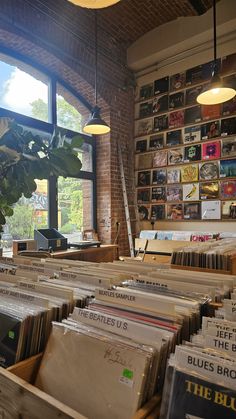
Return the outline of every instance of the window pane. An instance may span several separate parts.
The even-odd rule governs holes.
[[[31,67],[10,57],[0,54],[0,107],[28,116],[47,122],[49,121],[48,102],[48,93],[49,91],[48,86],[49,82],[47,77],[42,73]]]
[[[84,230],[93,228],[92,215],[92,181],[72,178],[65,178],[59,177],[58,182],[58,229],[63,235],[69,239],[69,242],[77,241],[81,240],[81,232]]]
[[[82,113],[81,115],[82,106],[78,100],[78,99],[74,97],[71,93],[62,86],[57,83],[57,125],[64,128],[69,129],[76,132],[82,132]]]
[[[92,147],[91,145],[87,143],[83,143],[80,149],[78,149],[78,156],[82,164],[82,169],[80,170],[91,172],[93,171],[92,158]]]

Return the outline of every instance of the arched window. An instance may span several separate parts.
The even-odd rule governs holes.
[[[65,129],[69,139],[82,130],[83,115],[87,114],[86,102],[66,84],[38,66],[37,67],[20,55],[7,54],[0,51],[0,117],[9,117],[15,119],[17,123],[38,134],[45,139],[49,138],[56,126]],[[15,206],[13,216],[8,219],[2,235],[2,245],[7,249],[11,249],[12,239],[21,239],[32,238],[34,229],[38,228],[55,227],[72,242],[81,239],[81,230],[96,228],[95,175],[95,145],[92,138],[82,134],[84,141],[82,147],[78,152],[83,165],[80,174],[80,178],[62,178],[46,180],[36,180],[37,188],[31,199],[21,198]]]

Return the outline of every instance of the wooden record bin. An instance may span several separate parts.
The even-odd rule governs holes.
[[[198,267],[192,266],[194,267],[189,266],[179,265],[174,265],[176,264],[171,265],[171,268],[176,269],[186,270],[191,271],[195,271],[208,273],[225,274],[232,275],[236,275],[236,255],[235,255],[231,257],[230,268],[230,270],[225,270],[213,269]]]
[[[63,403],[57,400],[53,397],[40,390],[33,385],[42,359],[42,353],[20,362],[6,369],[0,368],[0,409],[1,417],[5,419],[17,419],[21,418],[28,419],[77,419],[85,419],[85,417]],[[159,416],[161,396],[156,395],[151,399],[141,408],[135,414],[132,419],[153,419]]]

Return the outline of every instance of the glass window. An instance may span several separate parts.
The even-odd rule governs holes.
[[[69,129],[76,132],[82,132],[82,116],[80,112],[80,107],[82,110],[82,106],[78,100],[78,99],[73,96],[69,91],[59,84],[57,84],[57,94],[56,98],[57,104],[57,125],[64,128]]]
[[[47,122],[49,121],[49,113],[48,109],[49,103],[48,99],[49,89],[48,87],[49,81],[46,76],[29,66],[10,57],[0,54],[0,107],[28,116]]]

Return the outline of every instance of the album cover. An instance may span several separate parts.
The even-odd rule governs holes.
[[[151,208],[151,220],[156,221],[165,219],[165,205],[152,205]]]
[[[184,143],[188,143],[199,142],[201,141],[201,127],[199,124],[198,126],[186,127],[184,130]]]
[[[157,135],[159,134],[150,136],[149,145],[149,151],[154,151],[160,149],[162,149],[164,146],[164,136],[163,134]]]
[[[178,73],[171,76],[170,77],[170,90],[171,92],[174,91],[181,89],[183,89],[185,86],[185,72],[181,72],[183,73]]]
[[[222,119],[221,122],[221,135],[224,136],[228,135],[232,135],[236,134],[236,117],[232,118]]]
[[[208,120],[212,119],[219,118],[221,113],[221,108],[220,104],[216,104],[214,105],[202,105],[201,108],[201,114],[202,120]]]
[[[227,85],[225,86],[230,87],[236,90],[236,74],[231,75],[227,76],[222,79],[223,81],[223,85]]]
[[[140,100],[144,100],[149,98],[153,96],[153,84],[149,84],[142,86],[140,89]]]
[[[182,220],[183,218],[183,205],[181,204],[168,204],[167,207],[167,219],[174,220]]]
[[[152,184],[159,184],[157,185],[165,184],[166,182],[166,169],[157,169],[159,170],[155,170],[153,171],[152,180]]]
[[[195,84],[202,82],[203,78],[202,77],[203,66],[202,65],[198,65],[200,66],[197,66],[187,70],[186,73],[186,86],[192,85]]]
[[[172,168],[174,169],[167,169],[167,183],[170,184],[175,183],[179,183],[180,181],[180,169]]]
[[[144,118],[152,115],[152,102],[145,102],[140,104],[139,114],[139,118]]]
[[[186,162],[197,161],[201,160],[201,145],[198,144],[196,145],[193,144],[193,145],[185,147],[184,150],[184,161]]]
[[[228,101],[223,103],[222,106],[222,115],[224,116],[228,116],[236,113],[236,95],[235,97]]]
[[[204,160],[219,159],[221,155],[221,142],[219,141],[213,141],[215,142],[210,142],[202,144],[202,159]]]
[[[217,59],[216,61],[214,60],[211,61],[204,64],[203,63],[202,70],[202,77],[203,81],[205,81],[210,80],[212,76],[213,70],[220,72],[221,68],[221,59]]]
[[[185,124],[193,124],[193,123],[201,121],[201,106],[199,105],[193,107],[185,109],[184,125]]]
[[[151,173],[150,171],[145,171],[141,172],[138,172],[138,179],[137,186],[146,186],[150,185]]]
[[[202,201],[202,219],[221,219],[221,201],[217,200],[218,201]]]
[[[190,203],[184,203],[184,219],[190,220],[201,219],[201,203],[195,203],[197,202],[192,203],[192,202]]]
[[[137,202],[140,203],[149,203],[150,201],[150,189],[146,188],[144,189],[137,189]]]
[[[179,92],[169,95],[169,109],[172,110],[177,109],[175,108],[183,107],[184,105],[184,92]]]
[[[154,95],[158,95],[159,94],[168,92],[169,86],[169,78],[168,76],[154,81]]]
[[[152,119],[147,119],[138,122],[138,136],[141,136],[151,134],[153,129],[153,123]]]
[[[184,184],[183,187],[183,201],[198,201],[199,199],[199,183],[191,183],[189,184]]]
[[[204,140],[213,138],[221,136],[220,135],[220,130],[219,121],[212,121],[201,126],[201,139]]]
[[[232,157],[236,155],[236,138],[232,139],[227,139],[222,141],[221,156],[224,157]]]
[[[173,131],[167,132],[166,142],[166,146],[170,147],[171,146],[179,145],[181,143],[182,137],[182,131],[180,130],[175,130],[177,131]]]
[[[159,113],[166,112],[168,109],[168,95],[165,95],[154,99],[153,101],[152,110],[153,113]]]
[[[217,182],[205,182],[200,184],[200,199],[204,200],[205,199],[215,199],[219,198],[219,183]]]
[[[233,54],[223,57],[222,58],[222,72],[220,73],[224,74],[236,72],[236,53],[233,53]]]
[[[200,168],[199,173],[200,180],[210,180],[219,178],[219,166],[218,162],[208,162],[200,164]]]
[[[138,170],[146,169],[150,169],[152,166],[152,154],[148,153],[150,154],[140,154],[136,156],[135,157],[135,168]]]
[[[220,184],[220,195],[221,199],[236,199],[236,181],[232,180],[233,181],[221,181]]]
[[[203,86],[199,86],[193,87],[189,89],[186,90],[186,94],[185,103],[187,105],[195,105],[197,103],[197,99],[198,95],[202,93],[202,92],[205,87],[205,85]]]
[[[147,150],[147,139],[142,139],[144,140],[140,140],[136,141],[136,153],[140,153],[148,151]]]
[[[162,167],[167,165],[167,150],[161,150],[156,152],[155,152],[153,156],[153,167]]]
[[[170,129],[174,128],[178,128],[183,126],[184,124],[184,110],[180,110],[182,111],[175,111],[170,113],[169,116],[169,127]]]
[[[168,151],[168,162],[170,165],[182,163],[183,161],[184,155],[184,151],[183,147],[175,149],[169,150]]]
[[[186,183],[184,182],[191,183],[198,181],[198,166],[197,164],[194,164],[190,165],[186,165],[182,167],[181,168],[181,182]]]
[[[178,185],[174,185],[176,186],[167,186],[166,191],[166,200],[170,202],[175,201],[181,201],[182,199],[182,186]]]
[[[222,219],[236,219],[236,201],[228,200],[230,201],[223,201],[222,204]]]
[[[166,200],[166,188],[164,187],[154,187],[156,188],[152,188],[152,198],[151,196],[152,202],[165,202]]]
[[[163,115],[154,118],[154,131],[162,131],[168,129],[168,117],[167,115]]]
[[[220,176],[221,178],[226,177],[231,178],[236,177],[236,159],[229,159],[227,160],[221,160],[220,163]]]
[[[142,221],[148,221],[150,217],[150,206],[142,205],[138,207],[139,216],[139,220]]]

